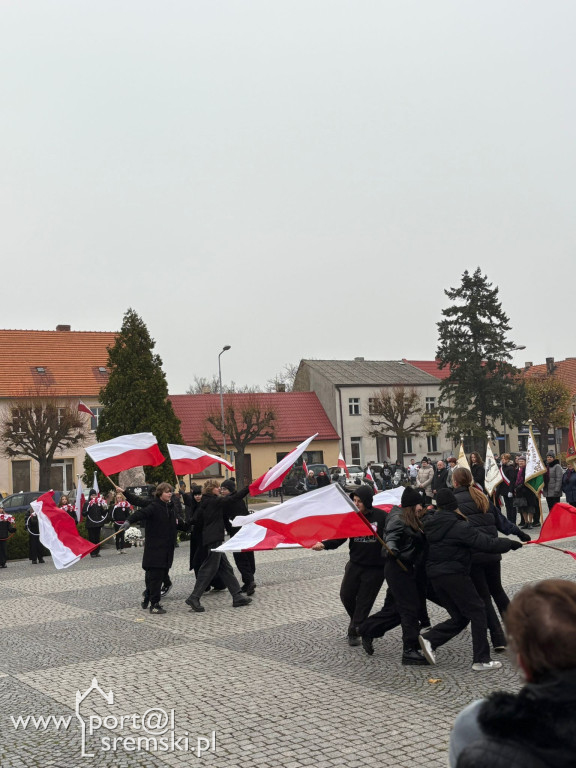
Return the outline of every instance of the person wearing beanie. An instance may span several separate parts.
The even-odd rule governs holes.
[[[473,651],[473,671],[479,671],[496,669],[502,666],[500,662],[491,660],[487,634],[487,618],[484,602],[478,593],[470,576],[472,551],[499,553],[523,547],[521,543],[507,539],[487,536],[471,525],[464,514],[458,508],[458,502],[453,492],[448,489],[441,489],[437,495],[437,509],[425,515],[422,523],[428,546],[426,566],[426,572],[438,600],[450,615],[448,620],[434,626],[419,637],[420,646],[429,663],[436,664],[434,651],[458,635],[471,623]],[[452,478],[457,481],[457,469]]]
[[[546,456],[547,470],[545,477],[545,485],[544,492],[549,512],[550,512],[554,505],[560,501],[562,489],[563,472],[559,462],[556,458],[554,452],[550,451]]]
[[[412,488],[406,488],[402,495],[401,506],[394,506],[386,518],[384,539],[389,549],[386,553],[385,576],[388,587],[384,604],[382,609],[365,620],[359,627],[362,639],[362,646],[368,655],[374,654],[373,639],[400,625],[402,629],[403,652],[401,663],[405,665],[427,665],[428,661],[417,646],[420,628],[421,595],[419,590],[417,574],[417,565],[423,556],[425,541],[419,518],[423,508],[421,495]]]
[[[367,529],[367,535],[349,538],[350,559],[345,568],[345,572],[340,591],[340,598],[350,618],[347,634],[348,644],[352,646],[360,646],[358,627],[369,615],[384,580],[384,560],[381,543],[375,535],[369,535]],[[382,539],[384,535],[384,529],[387,513],[379,509],[373,507],[373,490],[367,485],[361,485],[355,489],[353,501],[364,516],[375,533]],[[316,551],[336,549],[345,543],[346,539],[337,539],[317,543],[311,548]]]
[[[92,543],[99,544],[101,536],[101,530],[107,519],[108,515],[108,506],[103,498],[95,489],[91,489],[88,498],[83,507],[82,514],[85,518],[88,540]],[[90,557],[97,558],[101,556],[99,547],[90,553]]]

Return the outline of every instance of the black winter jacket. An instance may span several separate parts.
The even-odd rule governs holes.
[[[478,721],[483,733],[482,738],[472,743],[461,752],[456,768],[568,768],[574,766],[576,761],[576,670],[564,670],[539,683],[527,684],[517,695],[501,692],[493,693],[480,708]]]
[[[239,509],[236,505],[250,492],[248,486],[225,497],[214,495],[203,495],[201,503],[193,519],[197,533],[201,535],[201,542],[204,547],[216,547],[224,541],[226,530],[230,522],[230,512],[237,514],[246,514],[246,507],[242,503],[242,511],[234,512]]]
[[[16,527],[12,524],[7,521],[0,521],[0,540],[7,540],[10,535],[16,532]]]
[[[100,506],[99,504],[86,501],[81,514],[85,517],[86,528],[101,528],[105,523],[108,517],[108,511],[107,506]]]
[[[394,555],[400,559],[404,564],[415,565],[424,550],[425,544],[424,534],[420,531],[416,531],[406,524],[402,518],[402,509],[399,507],[393,507],[386,519],[384,540]]]
[[[504,553],[512,548],[513,542],[507,539],[499,538],[492,538],[481,533],[455,511],[439,509],[434,512],[429,512],[423,519],[423,527],[428,546],[426,565],[426,573],[429,578],[440,576],[459,574],[469,574],[471,565],[473,551]]]
[[[187,527],[182,519],[177,518],[172,502],[164,502],[157,497],[147,505],[139,508],[127,518],[131,524],[143,522],[145,530],[145,537],[142,569],[158,568],[169,569],[173,562],[176,534],[178,528],[183,530]],[[126,490],[125,497],[133,505],[135,495]]]
[[[485,470],[483,466],[479,464],[471,464],[471,471],[473,478],[474,482],[481,486],[482,490],[484,490],[485,476]]]
[[[466,487],[456,487],[453,491],[457,501],[459,510],[466,516],[470,524],[481,533],[493,538],[498,538],[498,529],[496,525],[495,518],[491,511],[484,513],[477,507],[469,491]],[[479,552],[472,553],[472,564],[479,564],[488,563],[501,560],[501,554],[497,553]]]
[[[431,487],[433,491],[437,491],[448,487],[447,483],[448,477],[449,472],[447,467],[443,467],[445,468],[439,471],[435,470],[433,478]]]
[[[350,561],[358,565],[365,567],[384,567],[385,563],[381,544],[375,536],[370,536],[367,529],[367,536],[349,538]],[[380,537],[383,539],[387,513],[376,508],[373,508],[364,512],[364,515]],[[327,550],[339,548],[347,539],[335,539],[322,542]]]

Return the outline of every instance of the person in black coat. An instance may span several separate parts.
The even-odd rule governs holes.
[[[130,514],[122,527],[126,530],[135,523],[144,522],[145,536],[142,567],[145,571],[145,583],[146,587],[141,605],[144,610],[149,606],[150,614],[165,614],[166,612],[160,602],[163,584],[169,579],[168,573],[173,562],[176,533],[177,529],[186,530],[186,525],[182,516],[178,517],[172,502],[172,486],[167,483],[160,483],[155,490],[153,500],[144,506],[139,506],[143,502],[137,495],[117,487],[124,495],[128,502],[140,507]]]
[[[346,566],[340,592],[340,598],[350,618],[347,634],[348,644],[353,647],[361,644],[358,628],[368,616],[384,581],[384,560],[381,543],[375,535],[370,535],[367,528],[367,536],[349,538],[350,559]],[[367,485],[361,485],[352,493],[354,502],[373,530],[382,539],[384,535],[384,530],[387,513],[372,506],[373,490]],[[316,551],[336,549],[345,543],[346,539],[335,539],[316,543],[312,548]]]
[[[124,555],[125,537],[125,530],[122,528],[124,523],[134,509],[126,499],[123,493],[116,491],[113,502],[113,506],[110,514],[114,529],[117,534],[115,538],[115,544],[117,552]]]
[[[14,524],[14,517],[5,512],[0,502],[0,568],[7,568],[7,542],[11,535],[16,532],[16,528]]]
[[[469,462],[470,468],[474,481],[481,489],[483,492],[485,489],[485,472],[484,463],[479,453],[475,452],[471,452]]]
[[[254,593],[256,588],[255,577],[255,553],[251,551],[244,552],[233,552],[233,558],[242,578],[242,592],[250,596]],[[247,515],[247,510],[244,498],[237,495],[233,498],[230,497],[236,492],[235,483],[233,479],[229,479],[222,482],[221,487],[221,498],[225,500],[226,515],[230,521],[238,516]],[[231,536],[235,535],[241,528],[231,527]]]
[[[493,596],[502,617],[510,602],[501,582],[501,554],[486,552],[472,552],[470,575],[476,589],[485,604],[488,628],[494,651],[503,652],[506,648],[505,634],[492,603]],[[458,508],[467,518],[470,524],[484,534],[492,538],[497,538],[500,528],[497,523],[497,510],[489,501],[487,497],[475,487],[472,475],[466,468],[457,467],[453,474],[454,494],[458,503]],[[529,541],[530,537],[514,525],[513,532],[523,541]]]
[[[330,478],[324,471],[320,471],[316,479],[318,488],[327,486],[331,484]]]
[[[434,626],[419,637],[420,645],[429,663],[436,664],[434,650],[443,645],[463,631],[467,625],[471,623],[473,647],[473,670],[478,671],[500,668],[502,663],[490,660],[490,652],[487,637],[487,622],[485,606],[470,577],[472,551],[500,553],[523,547],[521,543],[507,539],[489,537],[481,533],[469,523],[465,515],[458,510],[458,503],[453,493],[446,488],[437,493],[438,509],[434,512],[428,511],[423,520],[423,527],[428,545],[426,571],[438,600],[450,615],[450,619]]]
[[[85,517],[88,540],[92,543],[99,544],[101,536],[101,530],[106,521],[108,516],[107,505],[103,497],[95,490],[91,489],[89,493],[89,498],[85,503],[81,514]],[[99,547],[90,552],[90,556],[94,558],[101,557]]]
[[[445,464],[442,460],[439,460],[435,468],[431,486],[432,492],[432,496],[435,497],[438,491],[448,487],[448,481],[449,471]]]
[[[509,453],[503,453],[500,458],[501,463],[499,468],[504,479],[496,488],[495,495],[498,505],[501,498],[504,502],[506,511],[506,515],[508,519],[512,524],[516,524],[517,520],[517,512],[513,505],[513,490],[517,472],[513,462]]]
[[[49,551],[45,549],[40,541],[39,532],[39,525],[37,515],[30,506],[25,516],[25,526],[29,535],[29,558],[32,562],[32,564],[44,564],[44,555]]]
[[[512,599],[505,619],[509,643],[527,684],[517,693],[497,692],[466,707],[457,718],[451,735],[449,762],[450,768],[571,768],[575,765],[576,744],[576,584],[567,580],[552,579],[525,585]]]
[[[418,647],[420,605],[422,597],[418,586],[416,569],[418,562],[423,556],[425,541],[419,518],[422,508],[422,497],[415,489],[408,487],[403,492],[400,507],[394,507],[386,517],[384,539],[390,551],[386,551],[385,576],[388,587],[383,608],[368,618],[359,625],[363,648],[370,656],[374,653],[373,638],[380,637],[398,625],[402,626],[403,653],[402,665],[424,665],[429,664]]]
[[[249,492],[248,486],[224,498],[220,496],[220,484],[214,480],[209,480],[204,483],[202,500],[196,515],[196,525],[201,536],[201,543],[207,550],[207,555],[198,572],[196,583],[192,592],[185,602],[190,606],[192,612],[204,612],[205,608],[200,604],[200,599],[211,583],[216,575],[220,576],[233,598],[233,607],[239,607],[247,605],[252,602],[251,598],[242,594],[241,587],[227,558],[225,553],[212,551],[221,545],[225,540],[226,526],[230,524],[227,510],[235,501],[243,499]]]

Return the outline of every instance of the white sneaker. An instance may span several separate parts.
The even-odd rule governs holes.
[[[430,665],[435,665],[436,661],[435,654],[430,642],[423,636],[419,634],[418,640],[423,653]]]
[[[488,661],[490,662],[478,663],[473,663],[472,670],[477,671],[500,669],[502,667],[502,663],[498,661]]]

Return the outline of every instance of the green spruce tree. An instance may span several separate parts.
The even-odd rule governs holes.
[[[97,441],[102,442],[123,435],[150,431],[156,436],[161,452],[167,457],[165,463],[157,467],[145,467],[147,482],[167,481],[174,483],[174,477],[167,450],[167,443],[182,443],[179,421],[168,398],[168,387],[160,356],[153,351],[155,344],[142,320],[134,310],[128,309],[124,317],[122,327],[114,345],[109,350],[108,368],[110,373],[108,382],[100,393],[100,402],[103,407],[96,433]],[[87,455],[84,465],[86,482],[91,481],[96,466]],[[100,471],[98,477],[101,490],[110,487]]]
[[[449,368],[449,376],[441,382],[440,412],[447,425],[447,434],[457,442],[461,433],[467,437],[467,448],[478,450],[482,456],[486,443],[486,432],[497,435],[500,424],[519,425],[526,416],[524,391],[518,376],[518,370],[511,364],[512,354],[517,345],[506,337],[510,330],[509,319],[503,310],[498,297],[498,291],[478,269],[472,274],[465,270],[460,287],[444,290],[451,304],[442,311],[443,319],[438,323],[439,339],[436,355],[439,361],[439,368]]]

